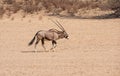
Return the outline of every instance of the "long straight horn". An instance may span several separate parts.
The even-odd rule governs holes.
[[[56,22],[51,19],[50,20],[54,23],[62,30],[64,29],[60,26],[58,26],[60,25],[56,23]]]
[[[59,24],[63,31],[65,31],[64,26],[63,28],[62,24],[60,24],[57,20],[55,21]]]

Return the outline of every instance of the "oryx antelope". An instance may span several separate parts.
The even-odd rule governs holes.
[[[56,20],[56,22],[52,20],[52,22],[56,24],[61,30],[62,31],[60,31],[56,29],[42,30],[38,31],[28,45],[30,45],[28,46],[32,45],[36,38],[35,47],[36,50],[36,47],[39,42],[40,40],[42,44],[42,46],[46,51],[45,45],[44,47],[44,42],[45,40],[52,41],[52,48],[49,50],[53,50],[57,45],[57,44],[56,40],[64,38],[68,39],[68,34],[67,33],[61,24]]]

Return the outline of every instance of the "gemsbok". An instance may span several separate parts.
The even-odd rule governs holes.
[[[68,34],[67,33],[61,24],[56,20],[56,22],[52,20],[51,21],[57,25],[61,30],[60,32],[59,30],[52,28],[54,29],[45,30],[41,30],[37,32],[33,38],[29,43],[28,45],[30,45],[28,46],[32,45],[36,38],[35,47],[34,46],[36,52],[36,47],[39,42],[40,40],[42,44],[42,46],[46,52],[46,49],[44,45],[44,41],[47,40],[48,41],[52,41],[52,48],[49,50],[53,50],[57,45],[57,44],[56,40],[65,38],[68,39]]]

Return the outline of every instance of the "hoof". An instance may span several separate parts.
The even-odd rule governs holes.
[[[52,48],[52,49],[49,50],[53,52],[56,50]]]

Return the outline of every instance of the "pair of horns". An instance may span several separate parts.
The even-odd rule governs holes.
[[[56,22],[51,19],[50,20],[54,23],[63,31],[65,31],[65,30],[61,24],[56,20]]]

